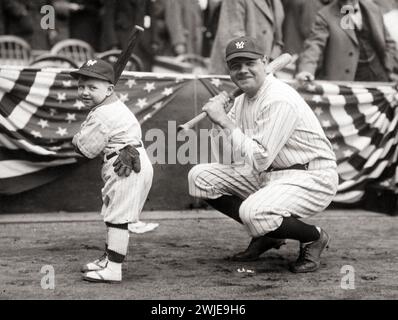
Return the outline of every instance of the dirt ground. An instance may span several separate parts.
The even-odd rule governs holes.
[[[299,245],[291,240],[279,250],[273,250],[264,255],[258,262],[240,263],[223,260],[228,256],[246,247],[249,237],[241,226],[214,211],[143,212],[142,220],[161,223],[155,231],[131,236],[127,262],[123,268],[123,283],[114,285],[95,284],[82,281],[80,270],[82,264],[102,255],[104,239],[104,225],[95,213],[80,214],[0,215],[0,299],[142,299],[146,300],[159,299],[212,299],[232,300],[237,299],[261,300],[272,299],[398,299],[398,275],[397,271],[398,251],[397,217],[357,210],[329,210],[308,221],[325,228],[332,238],[330,249],[324,253],[321,268],[318,272],[307,274],[293,274],[287,270],[288,263],[296,259]],[[40,272],[44,265],[53,265],[55,273],[55,289],[45,290],[41,288],[41,278],[46,275]],[[341,289],[342,279],[346,274],[341,271],[346,264],[354,268],[354,289]],[[240,272],[243,268],[250,272]]]

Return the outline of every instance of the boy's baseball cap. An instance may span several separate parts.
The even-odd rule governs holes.
[[[110,81],[113,85],[115,80],[115,75],[113,67],[110,63],[100,59],[90,59],[83,64],[78,71],[74,71],[70,73],[73,78],[77,79],[81,76],[85,76],[87,77]]]
[[[258,45],[258,41],[252,37],[243,36],[230,41],[226,48],[226,60],[227,62],[235,58],[239,57],[243,57],[251,59],[258,59],[264,57],[264,50]]]

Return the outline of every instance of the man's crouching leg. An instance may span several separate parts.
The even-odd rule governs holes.
[[[330,236],[322,229],[313,225],[310,225],[303,222],[294,217],[284,217],[282,223],[279,228],[267,234],[268,236],[276,239],[285,238],[292,239],[300,241],[300,248],[299,255],[296,261],[289,266],[290,270],[295,273],[299,273],[314,272],[320,268],[320,257],[324,249],[328,247],[330,240]]]
[[[312,272],[318,270],[320,266],[320,257],[322,252],[328,246],[330,239],[329,235],[322,229],[313,225],[307,224],[294,217],[282,217],[278,214],[251,211],[244,208],[248,211],[241,210],[240,216],[243,222],[248,226],[249,230],[253,236],[266,232],[267,237],[277,240],[288,239],[298,240],[300,243],[300,250],[298,259],[290,265],[290,271],[297,273]]]
[[[204,199],[210,206],[238,222],[242,224],[242,222],[239,216],[239,210],[243,200],[237,196],[233,195],[220,195],[220,191],[214,186],[219,184],[219,175],[214,174],[211,165],[197,165],[191,169],[188,175],[189,192],[191,196]],[[227,258],[228,260],[239,261],[254,261],[259,259],[260,255],[273,248],[278,248],[285,243],[285,241],[272,239],[265,235],[264,236],[252,239],[247,249],[232,256]]]
[[[99,270],[86,272],[82,279],[93,282],[114,283],[120,283],[122,279],[122,264],[126,256],[128,248],[129,241],[128,224],[113,224],[106,222],[107,227],[107,240],[108,244],[106,249],[107,259],[108,260],[106,265],[103,269]]]
[[[254,238],[252,238],[247,248],[247,249],[232,256],[227,258],[228,260],[245,262],[248,261],[255,261],[259,259],[262,254],[269,250],[274,248],[279,249],[284,243],[285,245],[285,240],[271,238],[266,235]],[[224,195],[219,198],[215,199],[206,199],[205,201],[215,209],[226,215],[230,217],[241,224],[243,224],[239,216],[239,209],[243,201],[243,200],[236,196],[228,196]]]

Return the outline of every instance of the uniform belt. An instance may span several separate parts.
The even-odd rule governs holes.
[[[109,160],[114,157],[118,155],[120,153],[118,152],[113,152],[111,153],[107,155],[106,154],[106,159]],[[132,145],[136,148],[142,147],[143,146],[141,142],[137,144],[134,144]]]
[[[305,163],[307,164],[296,164],[289,167],[283,168],[275,168],[271,167],[266,170],[268,172],[278,171],[285,170],[308,170],[309,163]]]

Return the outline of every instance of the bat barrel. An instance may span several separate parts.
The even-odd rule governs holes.
[[[138,41],[139,33],[144,32],[144,28],[140,26],[136,25],[135,25],[132,31],[131,35],[129,39],[128,45],[121,53],[118,59],[114,65],[115,79],[115,84],[116,84],[120,77],[127,63],[131,56],[133,50],[135,46]]]

